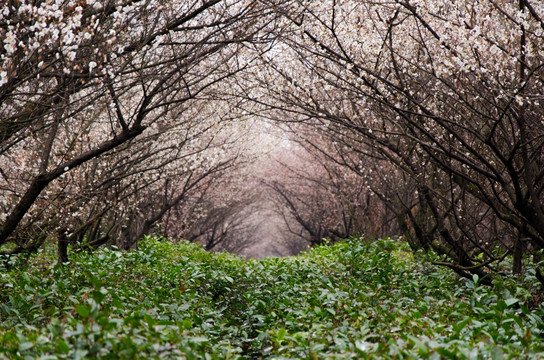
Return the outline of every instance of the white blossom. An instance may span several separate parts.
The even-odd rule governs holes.
[[[7,83],[8,82],[8,78],[7,73],[5,70],[1,70],[3,71],[0,71],[0,87]]]
[[[92,72],[94,68],[98,67],[97,66],[97,63],[94,61],[90,61],[88,67],[89,65],[89,72]]]

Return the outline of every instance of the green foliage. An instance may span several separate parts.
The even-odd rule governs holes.
[[[420,254],[412,255],[404,244],[387,239],[368,244],[356,239],[337,244],[317,247],[298,257],[247,260],[228,254],[207,253],[195,245],[182,242],[174,244],[158,239],[145,239],[138,251],[122,252],[115,249],[102,249],[92,254],[83,252],[75,255],[71,264],[64,266],[54,263],[54,253],[43,252],[0,271],[0,356],[12,359],[159,358],[213,359],[268,358],[345,359],[351,358],[434,359],[467,359],[538,358],[544,356],[542,307],[530,308],[531,290],[510,279],[498,282],[494,289],[480,286],[476,276],[472,282],[457,278],[446,269],[430,267]]]

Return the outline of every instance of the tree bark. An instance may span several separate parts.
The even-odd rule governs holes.
[[[68,253],[68,240],[64,231],[63,231],[59,234],[58,241],[58,257],[59,263],[63,264],[69,262]]]

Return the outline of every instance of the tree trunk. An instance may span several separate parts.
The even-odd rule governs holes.
[[[58,241],[58,259],[61,264],[69,262],[68,253],[68,241],[66,235],[67,234],[63,231],[59,234]]]
[[[522,235],[518,233],[518,237],[516,239],[514,244],[513,255],[513,268],[512,270],[514,274],[521,274],[522,270],[523,245],[523,242]]]

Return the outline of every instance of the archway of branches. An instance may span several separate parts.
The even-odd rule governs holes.
[[[511,272],[521,273],[527,260],[535,264],[537,277],[543,282],[538,266],[544,241],[544,4],[534,1],[384,1],[226,0],[190,1],[74,0],[30,2],[7,0],[0,14],[0,252],[6,255],[34,251],[46,243],[57,243],[61,261],[68,261],[68,250],[112,245],[132,249],[144,235],[155,233],[201,242],[206,248],[269,255],[290,254],[328,239],[335,241],[354,235],[372,238],[399,235],[415,250],[434,251],[441,257],[437,262],[468,278],[475,274],[491,283],[491,274],[503,274],[503,259],[511,259]]]

